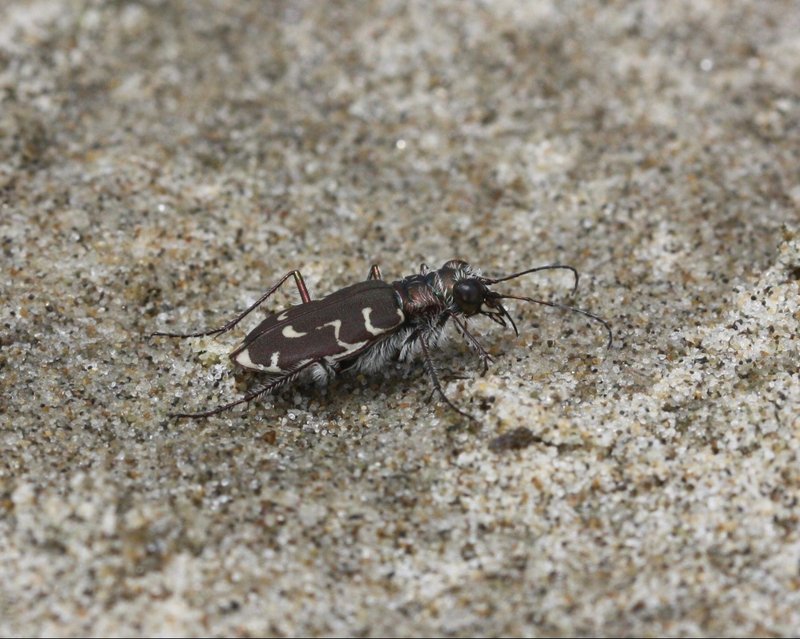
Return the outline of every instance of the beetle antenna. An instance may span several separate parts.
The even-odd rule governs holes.
[[[498,278],[490,278],[482,277],[481,280],[484,284],[488,284],[493,285],[497,283],[517,278],[534,272],[546,270],[554,270],[558,269],[563,270],[568,270],[572,272],[574,279],[574,283],[572,293],[573,294],[577,291],[579,280],[579,272],[573,267],[568,265],[554,264],[552,265],[540,266],[509,275]]]
[[[499,295],[499,298],[506,299],[512,299],[534,303],[580,314],[590,318],[602,324],[608,334],[607,348],[611,347],[613,339],[613,333],[610,324],[605,320],[589,312],[575,307],[533,298],[511,295]]]

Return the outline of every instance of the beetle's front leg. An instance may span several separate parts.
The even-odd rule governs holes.
[[[242,313],[219,328],[187,334],[181,333],[164,332],[158,331],[151,334],[150,337],[159,336],[179,337],[183,338],[209,336],[226,332],[234,328],[238,323],[275,293],[290,277],[293,277],[303,304],[309,303],[311,300],[307,287],[300,271],[295,269],[286,274],[271,288],[265,293],[253,304]]]
[[[464,322],[454,314],[450,314],[451,317],[458,329],[469,345],[480,356],[484,366],[482,375],[484,375],[488,372],[489,366],[493,361],[490,354],[485,349],[468,330]]]
[[[460,409],[447,397],[442,388],[436,368],[431,358],[425,334],[423,332],[419,337],[424,366],[428,373],[434,387],[434,391],[438,393],[442,400],[453,410],[464,417],[474,422],[478,421],[476,418]]]

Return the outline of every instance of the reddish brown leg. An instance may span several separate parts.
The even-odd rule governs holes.
[[[163,336],[187,338],[192,337],[199,337],[223,333],[229,331],[234,327],[251,312],[263,303],[283,285],[289,277],[294,277],[295,283],[300,294],[303,304],[311,302],[311,299],[307,287],[299,270],[293,270],[282,277],[279,282],[272,287],[245,311],[219,328],[187,334],[181,333],[164,332],[158,331],[151,334],[150,337],[157,336]]]

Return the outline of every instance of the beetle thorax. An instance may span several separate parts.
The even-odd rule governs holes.
[[[429,321],[433,318],[438,318],[445,312],[457,312],[453,302],[453,289],[459,281],[480,276],[478,271],[465,262],[458,260],[451,260],[444,264],[440,269],[413,275],[397,281],[393,285],[400,299],[405,316],[412,320],[416,319]]]

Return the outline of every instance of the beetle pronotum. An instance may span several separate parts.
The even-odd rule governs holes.
[[[581,314],[603,325],[608,333],[608,348],[612,341],[612,329],[606,321],[585,310],[545,300],[496,292],[489,287],[538,271],[559,269],[571,271],[574,278],[573,294],[577,289],[579,276],[574,267],[558,264],[536,267],[498,278],[487,278],[463,260],[450,260],[436,271],[422,265],[420,272],[390,283],[383,281],[379,267],[373,264],[366,280],[340,289],[319,300],[312,300],[299,270],[290,271],[246,310],[220,328],[192,333],[155,332],[151,335],[187,338],[220,334],[231,330],[245,317],[272,296],[289,278],[293,278],[302,300],[300,304],[267,316],[229,355],[238,366],[267,374],[270,378],[267,383],[236,400],[209,410],[191,413],[170,413],[172,417],[198,418],[211,416],[269,393],[303,375],[325,382],[340,371],[351,370],[369,373],[379,370],[392,360],[405,361],[421,356],[435,391],[450,408],[469,419],[475,419],[454,405],[443,390],[429,350],[439,342],[446,324],[451,320],[459,333],[482,360],[486,373],[492,358],[468,330],[466,319],[480,314],[505,327],[510,324],[517,336],[519,331],[501,300],[512,299],[544,305]]]

